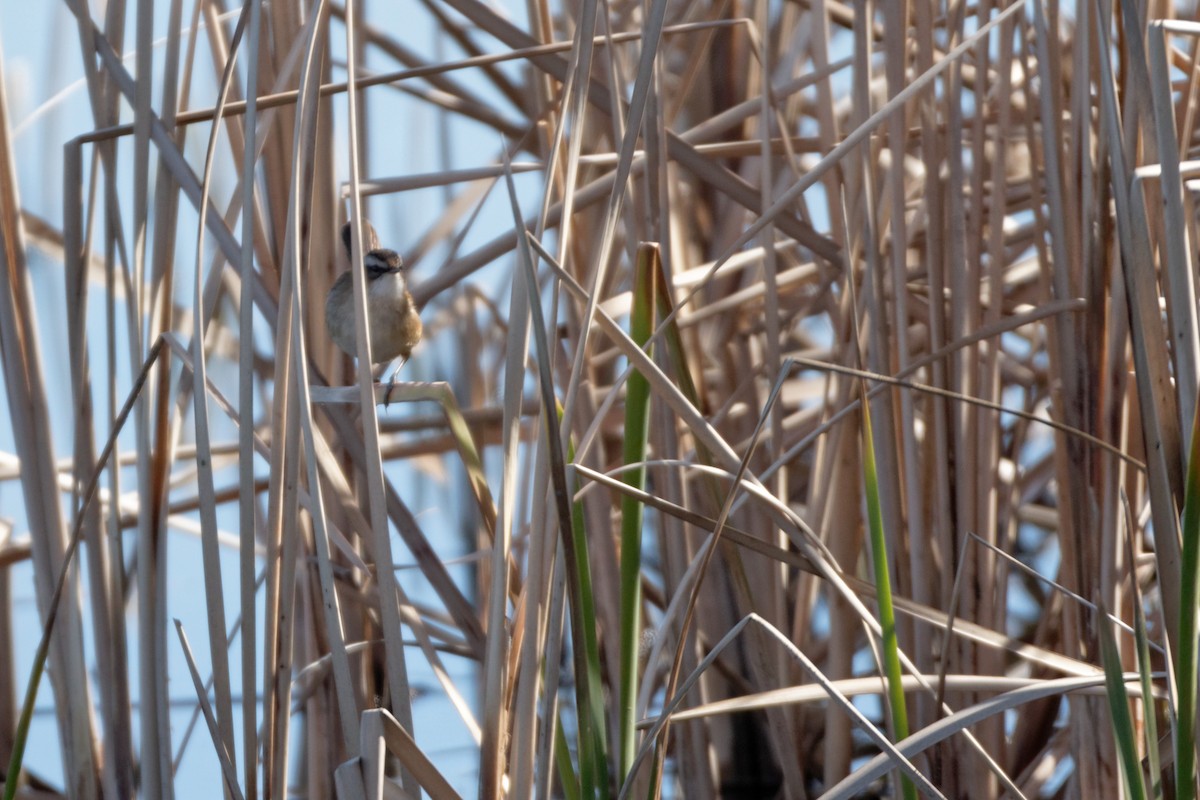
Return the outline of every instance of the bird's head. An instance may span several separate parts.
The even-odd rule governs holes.
[[[397,252],[387,249],[378,248],[368,251],[364,257],[364,266],[369,280],[374,280],[386,275],[403,274],[405,270],[403,259]]]

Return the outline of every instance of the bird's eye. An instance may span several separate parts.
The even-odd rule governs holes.
[[[374,276],[398,272],[403,268],[403,262],[400,256],[393,251],[381,250],[375,250],[368,253],[364,258],[364,266],[368,272]]]

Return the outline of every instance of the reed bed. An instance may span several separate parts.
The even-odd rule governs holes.
[[[62,139],[60,220],[21,203],[30,143],[0,94],[0,344],[9,423],[2,427],[0,551],[0,755],[7,797],[87,798],[682,797],[1194,797],[1200,520],[1195,227],[1200,29],[1165,2],[531,2],[506,8],[478,1],[159,3],[70,1],[54,47],[80,53],[89,122]],[[427,332],[389,398],[366,361],[346,358],[324,330],[324,293],[349,264],[338,230],[353,221],[353,254],[364,252],[363,219],[405,257]],[[34,598],[39,622],[21,627],[21,601]]]

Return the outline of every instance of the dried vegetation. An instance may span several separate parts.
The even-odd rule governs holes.
[[[531,3],[505,11],[479,0],[407,2],[136,3],[67,1],[76,28],[61,28],[56,48],[81,52],[91,124],[63,145],[62,220],[22,207],[12,111],[0,103],[0,336],[12,442],[0,479],[23,510],[0,534],[0,759],[22,764],[19,696],[34,653],[14,648],[15,599],[35,594],[49,637],[39,707],[52,707],[62,774],[23,770],[17,797],[150,797],[315,797],[611,797],[1010,796],[1194,795],[1197,514],[1187,467],[1197,396],[1195,172],[1200,43],[1167,2],[717,2]],[[371,376],[328,342],[323,295],[346,262],[336,236],[345,219],[369,218],[409,262],[427,333],[385,413]],[[66,299],[34,290],[33,253],[62,273]],[[176,771],[190,760],[207,766],[202,782],[184,786]],[[44,358],[68,352],[70,386]]]

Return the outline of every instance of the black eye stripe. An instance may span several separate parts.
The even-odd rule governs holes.
[[[403,259],[394,251],[382,249],[369,251],[364,258],[364,267],[373,274],[382,274],[392,272],[400,272],[403,268]]]

